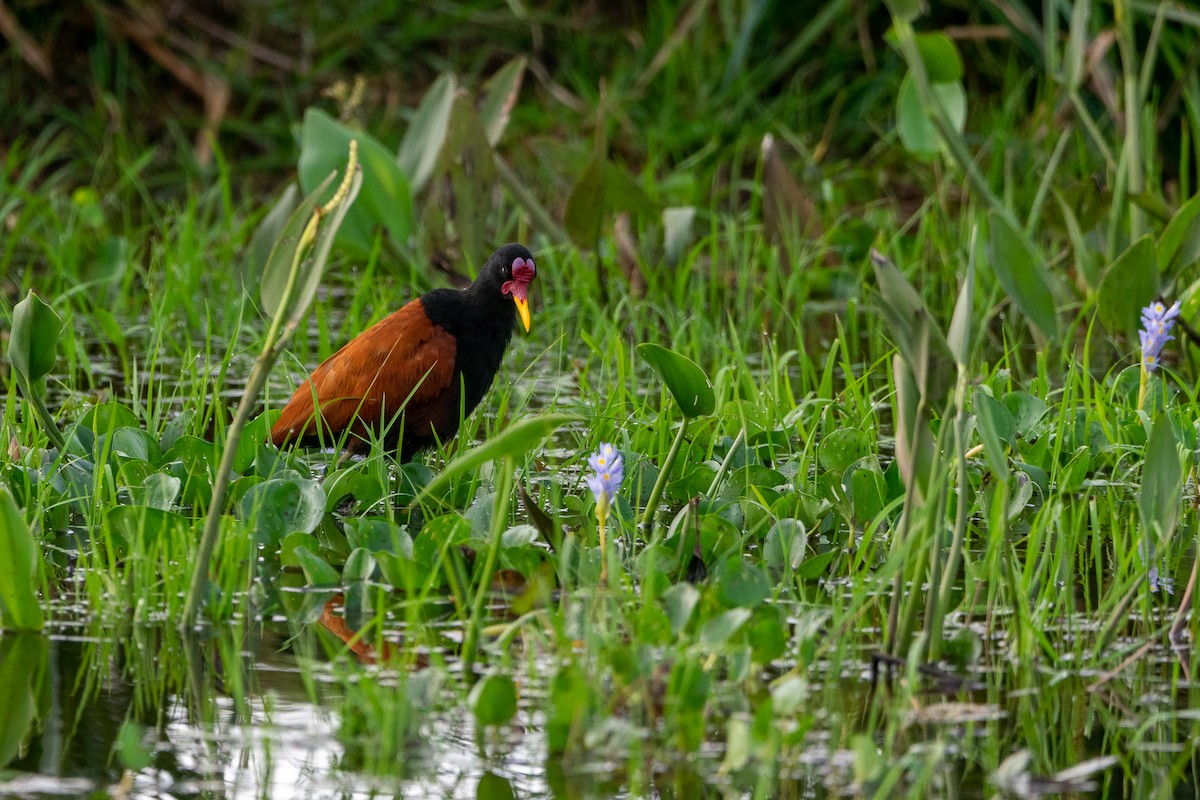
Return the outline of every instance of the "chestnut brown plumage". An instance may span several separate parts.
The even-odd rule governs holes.
[[[370,433],[380,434],[389,446],[399,445],[400,460],[407,461],[419,450],[455,436],[462,416],[473,411],[494,380],[518,316],[527,332],[530,326],[527,290],[537,271],[531,253],[520,244],[507,244],[492,254],[471,286],[461,290],[437,289],[414,300],[365,331],[323,362],[292,396],[270,434],[277,447],[294,441],[303,445],[336,442],[345,431],[347,452],[364,450]]]

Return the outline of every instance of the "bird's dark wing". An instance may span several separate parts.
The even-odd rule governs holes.
[[[332,440],[348,428],[360,435],[405,409],[407,425],[440,426],[438,398],[452,388],[456,353],[456,339],[444,329],[431,323],[420,299],[411,302],[365,331],[320,365],[292,397],[272,430],[271,439],[278,445],[294,439],[309,440],[316,436],[314,400],[319,411],[325,433]],[[457,402],[453,411],[457,418]]]

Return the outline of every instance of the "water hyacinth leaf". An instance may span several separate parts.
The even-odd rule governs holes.
[[[53,368],[57,354],[57,344],[62,325],[61,320],[53,309],[31,290],[13,309],[12,327],[10,331],[7,349],[8,359],[14,369],[27,383],[32,390],[32,384],[48,374]]]
[[[677,264],[691,238],[692,230],[696,214],[696,208],[692,206],[664,208],[662,215],[664,238],[664,259],[668,265]]]
[[[701,645],[711,648],[722,644],[729,640],[751,617],[753,612],[748,608],[734,608],[709,619],[700,630],[699,639]]]
[[[768,576],[760,567],[741,557],[731,557],[722,562],[716,572],[717,597],[724,606],[731,607],[749,607],[759,605],[770,596],[770,582]]]
[[[849,471],[848,489],[854,518],[857,523],[864,524],[875,518],[882,510],[887,502],[887,487],[885,477],[874,458],[864,460],[873,463],[856,467]]]
[[[527,63],[526,56],[516,56],[490,77],[482,88],[483,97],[479,110],[479,118],[488,141],[493,147],[498,144],[509,122],[512,111],[520,92]]]
[[[779,520],[772,525],[763,542],[763,557],[769,567],[776,568],[788,567],[794,571],[803,562],[807,547],[807,528],[801,520],[788,518]]]
[[[253,526],[262,543],[273,545],[281,541],[284,536],[295,531],[313,533],[325,513],[325,496],[320,487],[310,480],[298,477],[271,479],[251,487],[238,505],[239,518]]]
[[[326,476],[321,485],[326,497],[326,511],[333,512],[350,498],[356,501],[360,508],[369,508],[383,497],[383,488],[378,479],[357,469],[356,468],[338,470]],[[348,517],[347,524],[352,520]]]
[[[424,486],[412,503],[417,504],[427,498],[436,494],[456,477],[464,472],[475,469],[483,464],[507,457],[517,459],[528,453],[552,432],[563,425],[578,420],[577,416],[569,414],[544,414],[522,420],[508,427],[505,431],[457,457]]]
[[[319,185],[333,172],[339,173],[345,168],[350,141],[358,141],[358,159],[362,166],[361,196],[350,208],[336,240],[359,257],[369,256],[376,227],[383,225],[392,240],[398,244],[407,243],[415,228],[412,204],[412,194],[407,176],[387,149],[377,140],[365,133],[347,128],[320,110],[311,108],[306,112],[301,132],[301,152],[297,166],[301,187],[311,197]],[[300,207],[308,214],[316,204],[306,201]]]
[[[1042,399],[1024,391],[1015,391],[1005,395],[1003,402],[1013,416],[1017,432],[1026,438],[1030,438],[1038,428],[1041,421],[1049,409],[1047,403]]]
[[[263,313],[268,318],[273,317],[284,299],[284,295],[291,272],[294,255],[302,234],[312,215],[312,209],[331,194],[336,174],[331,170],[318,185],[300,202],[293,205],[290,214],[280,227],[263,263],[258,283],[259,296]]]
[[[1008,408],[979,388],[974,393],[974,404],[978,422],[978,426],[990,468],[1002,479],[1008,478],[1007,457],[1003,445],[1015,443],[1016,422]]]
[[[773,606],[765,605],[756,609],[747,630],[753,661],[759,664],[765,664],[783,656],[787,648],[788,634],[786,621],[781,609]]]
[[[663,592],[661,596],[670,625],[673,634],[677,635],[685,628],[693,613],[700,599],[700,593],[692,584],[684,582],[675,585]]]
[[[99,403],[87,410],[77,423],[77,428],[85,430],[93,436],[92,442],[94,446],[94,436],[112,433],[122,428],[140,428],[136,415],[128,406],[117,402]]]
[[[1152,303],[1158,291],[1158,263],[1152,237],[1147,233],[1131,244],[1103,273],[1098,290],[1098,311],[1105,326],[1110,332],[1126,334],[1135,340],[1142,308]]]
[[[991,209],[988,214],[990,237],[989,251],[991,264],[998,281],[1019,309],[1048,340],[1055,340],[1058,332],[1057,308],[1051,282],[1044,264],[1036,258],[1029,239],[1006,214]]]
[[[697,364],[681,354],[652,343],[642,343],[637,346],[637,352],[662,378],[667,388],[685,416],[690,418],[712,414],[715,408],[715,393],[707,375]]]
[[[295,551],[299,548],[304,548],[311,552],[317,552],[320,544],[314,535],[301,532],[294,532],[284,537],[280,544],[280,564],[285,567],[299,567],[301,562]]]
[[[1158,241],[1159,267],[1167,274],[1174,274],[1200,259],[1200,193],[1187,201],[1173,216]]]
[[[806,580],[815,580],[825,575],[829,565],[837,554],[837,550],[830,550],[807,559],[796,569],[796,575],[800,578]]]
[[[111,532],[123,538],[127,546],[150,543],[176,536],[181,536],[191,531],[192,523],[188,518],[179,513],[145,506],[117,506],[108,513],[106,520]]]
[[[413,544],[411,536],[405,528],[384,517],[349,517],[344,520],[344,528],[348,544],[353,548],[361,548],[371,553],[390,552],[408,559],[413,559]]]
[[[195,411],[191,409],[185,409],[169,421],[165,427],[159,443],[162,453],[169,453],[179,437],[188,433],[195,418]]]
[[[40,630],[44,623],[43,613],[34,588],[37,571],[37,546],[32,533],[13,497],[6,486],[0,485],[0,628],[12,631],[27,631]]]
[[[365,171],[356,167],[347,191],[330,216],[325,217],[317,229],[316,237],[308,257],[303,260],[297,282],[297,287],[290,300],[288,323],[293,329],[299,325],[316,293],[325,269],[334,242],[339,241],[338,236],[348,215],[357,205],[356,201],[363,186]]]
[[[583,250],[593,250],[597,248],[605,212],[606,176],[605,162],[603,156],[597,155],[588,164],[568,196],[564,213],[564,223],[568,234],[577,247]]]
[[[1154,422],[1149,439],[1145,445],[1142,484],[1139,494],[1138,504],[1142,525],[1148,531],[1153,531],[1160,542],[1167,540],[1174,533],[1181,513],[1184,472],[1181,466],[1174,429],[1168,417],[1160,415]]]
[[[459,246],[472,274],[476,264],[481,263],[485,256],[485,234],[488,216],[492,210],[492,194],[497,176],[492,147],[487,140],[481,123],[468,97],[461,95],[454,101],[440,161],[441,169],[449,178],[449,184],[439,183],[443,191],[449,191],[451,196],[438,200],[438,206],[450,209]]]
[[[268,439],[270,430],[275,418],[274,414],[262,413],[246,424],[239,440],[237,449],[233,464],[233,471],[244,474],[250,467],[256,458],[259,446]]]
[[[529,547],[539,539],[538,529],[531,525],[524,524],[514,526],[503,532],[500,543],[502,549]]]
[[[49,641],[47,637],[28,632],[0,637],[0,685],[4,686],[5,700],[0,706],[0,769],[6,767],[22,750],[22,746],[27,744],[27,736],[38,712],[36,700],[37,690],[43,679],[49,656]]]
[[[98,462],[105,451],[113,458],[119,462],[134,460],[144,461],[158,467],[162,462],[162,453],[157,440],[142,427],[121,427],[110,434],[100,433],[93,444],[93,456]]]
[[[360,630],[369,619],[370,613],[368,593],[369,583],[376,568],[376,561],[372,554],[364,548],[355,548],[347,558],[342,571],[342,583],[344,590],[343,616],[348,626],[353,630]]]
[[[297,545],[292,552],[305,575],[308,585],[312,587],[329,588],[337,587],[341,584],[337,571],[323,559],[315,554],[303,545]]]
[[[492,674],[486,676],[475,684],[468,697],[468,704],[478,724],[484,727],[496,726],[508,723],[515,717],[517,709],[517,694],[515,682],[510,676],[503,674]]]
[[[963,63],[957,47],[949,36],[941,32],[917,33],[914,38],[930,83],[947,83],[961,80],[963,76]]]
[[[273,248],[276,242],[280,240],[289,222],[294,215],[300,202],[300,189],[297,183],[290,183],[286,188],[270,211],[265,215],[252,237],[250,245],[250,256],[246,265],[256,280],[264,274]]]
[[[120,764],[124,769],[137,772],[147,768],[153,763],[153,751],[145,740],[145,727],[127,719],[120,727],[115,744],[115,748]]]
[[[840,428],[827,435],[821,442],[818,460],[824,469],[840,473],[868,454],[870,444],[868,435],[863,431],[847,428]]]
[[[413,194],[419,193],[433,173],[446,139],[451,113],[457,90],[457,79],[452,73],[445,73],[438,77],[422,99],[402,140],[395,161],[407,177]]]
[[[898,92],[896,105],[897,131],[902,144],[910,153],[925,158],[931,158],[939,154],[940,138],[932,119],[933,109],[927,109],[922,102],[913,77],[910,72],[903,78]],[[938,104],[953,129],[961,133],[965,129],[966,113],[966,94],[960,82],[940,82],[931,83],[930,87],[934,100]]]

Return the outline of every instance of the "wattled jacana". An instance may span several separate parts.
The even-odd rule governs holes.
[[[520,244],[506,244],[491,255],[472,285],[462,290],[438,289],[418,297],[356,337],[319,366],[292,396],[270,434],[277,447],[295,440],[301,444],[332,443],[348,430],[346,452],[365,450],[369,431],[381,436],[389,447],[399,444],[400,461],[408,461],[418,450],[449,439],[457,432],[461,418],[474,409],[494,380],[518,316],[527,332],[530,327],[527,290],[537,271],[530,251]]]

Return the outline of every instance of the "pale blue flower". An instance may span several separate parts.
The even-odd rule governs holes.
[[[1147,372],[1153,372],[1159,365],[1161,351],[1166,342],[1174,338],[1169,334],[1181,309],[1178,300],[1168,308],[1159,300],[1142,309],[1140,336],[1143,366]]]
[[[598,504],[603,496],[608,502],[614,498],[623,479],[623,460],[613,444],[607,443],[602,443],[598,452],[588,458],[588,463],[594,472],[586,478],[587,484],[592,491]]]

